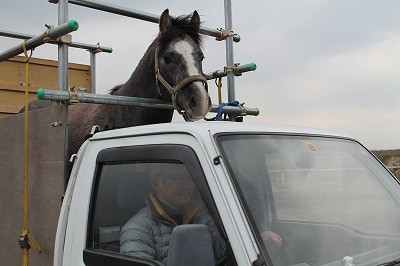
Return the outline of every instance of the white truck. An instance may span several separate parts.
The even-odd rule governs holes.
[[[145,205],[145,199],[151,190],[149,169],[155,164],[184,164],[190,173],[196,186],[196,193],[194,198],[213,219],[220,234],[226,242],[226,256],[218,265],[323,265],[327,266],[372,265],[396,265],[400,256],[400,195],[399,182],[381,162],[367,149],[351,137],[322,130],[299,127],[227,122],[208,122],[204,123],[177,123],[140,126],[96,133],[83,144],[76,156],[61,210],[57,230],[54,255],[54,265],[163,265],[159,262],[120,254],[119,238],[121,227]],[[176,226],[170,245],[168,265],[208,265],[214,260],[207,226],[195,225]],[[282,238],[281,248],[274,248],[269,238],[263,237],[265,231],[273,231]]]

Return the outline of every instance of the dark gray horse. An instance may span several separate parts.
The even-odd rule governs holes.
[[[173,103],[176,109],[183,114],[186,120],[196,120],[205,117],[211,107],[211,102],[207,88],[207,80],[203,77],[202,66],[202,61],[204,57],[201,47],[202,40],[199,33],[200,19],[196,11],[190,16],[170,17],[168,9],[161,14],[159,26],[160,31],[157,37],[150,46],[127,82],[111,90],[109,94],[157,99],[162,99]],[[69,155],[76,153],[94,125],[98,125],[101,129],[130,127],[132,126],[168,122],[172,120],[173,110],[100,104],[78,104],[69,107]],[[29,109],[37,109],[37,103],[32,103]]]

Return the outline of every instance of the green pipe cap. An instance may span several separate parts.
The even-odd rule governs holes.
[[[73,31],[76,31],[79,27],[79,23],[75,20],[69,20],[68,23],[68,28]]]
[[[236,43],[238,43],[242,40],[241,39],[240,35],[234,35],[233,41]]]
[[[45,95],[45,90],[42,88],[40,88],[37,92],[37,98],[41,100],[43,100]]]
[[[250,70],[252,71],[256,70],[257,66],[255,63],[250,63]]]

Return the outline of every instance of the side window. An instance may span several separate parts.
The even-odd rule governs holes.
[[[195,153],[187,146],[173,145],[155,145],[156,147],[146,148],[142,147],[138,148],[129,147],[130,151],[125,152],[121,150],[111,151],[99,155],[96,182],[92,195],[92,205],[87,246],[89,250],[106,254],[115,254],[121,257],[129,257],[130,261],[137,259],[137,263],[132,265],[150,265],[167,264],[169,240],[173,229],[178,225],[190,223],[209,225],[214,244],[214,252],[216,261],[225,259],[226,246],[221,226],[217,227],[212,217],[218,216],[201,168]],[[170,158],[177,154],[176,158]]]
[[[151,185],[149,175],[149,163],[132,162],[134,163],[112,163],[102,165],[97,187],[93,220],[93,242],[91,247],[98,249],[116,252],[120,253],[120,248],[119,241],[121,228],[128,220],[146,205],[146,198],[151,191]]]

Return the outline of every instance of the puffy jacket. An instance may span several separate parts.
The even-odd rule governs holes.
[[[123,226],[120,237],[120,253],[143,258],[153,259],[161,262],[167,266],[168,253],[170,240],[174,228],[177,224],[164,210],[154,196],[151,193],[147,200],[147,206],[140,211]],[[204,224],[209,227],[212,235],[214,247],[214,255],[216,261],[225,256],[225,241],[221,238],[211,217],[192,203],[183,219],[183,224]]]

